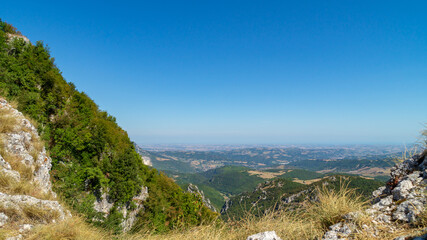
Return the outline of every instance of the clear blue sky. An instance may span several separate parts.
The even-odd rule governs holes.
[[[415,141],[427,120],[427,1],[192,1],[7,1],[0,10],[0,18],[14,25],[33,41],[42,40],[49,46],[58,66],[67,80],[75,83],[78,89],[85,92],[103,109],[117,117],[118,122],[136,143],[410,143]]]

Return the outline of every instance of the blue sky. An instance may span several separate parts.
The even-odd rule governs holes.
[[[124,1],[10,1],[0,9],[0,17],[15,26],[32,41],[43,40],[50,48],[52,54],[67,81],[74,82],[78,89],[85,92],[104,110],[117,117],[118,122],[129,134],[133,141],[143,144],[154,143],[266,143],[411,143],[415,141],[427,120],[427,2],[422,1]]]

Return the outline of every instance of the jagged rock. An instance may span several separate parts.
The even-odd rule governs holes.
[[[136,220],[137,215],[144,207],[143,203],[148,197],[148,188],[143,186],[140,192],[137,196],[133,197],[132,201],[125,204],[125,205],[118,208],[118,211],[122,213],[123,217],[123,222],[122,220],[121,226],[124,232],[129,231],[133,226]],[[101,196],[96,199],[94,203],[94,209],[98,212],[103,213],[104,217],[107,217],[114,205],[114,203],[111,199],[109,195],[108,196],[109,189],[105,192],[101,192]],[[137,207],[131,210],[131,202],[133,202]]]
[[[34,188],[36,192],[40,192],[55,197],[56,195],[52,190],[49,172],[51,168],[51,161],[39,137],[36,129],[31,123],[22,113],[15,109],[4,99],[0,98],[0,109],[4,110],[3,113],[8,115],[16,120],[15,125],[11,127],[10,131],[2,134],[2,138],[3,142],[1,144],[5,151],[4,155],[0,157],[0,174],[7,176],[10,180],[18,182],[27,181],[30,186]],[[23,239],[25,236],[34,226],[29,224],[17,225],[17,219],[30,219],[32,224],[46,224],[64,220],[72,215],[66,210],[60,205],[58,201],[48,200],[42,200],[32,196],[24,195],[12,195],[12,193],[6,193],[0,192],[0,205],[4,213],[0,213],[0,227],[9,224],[21,234],[12,237],[6,238],[10,240]],[[21,163],[26,166],[32,175],[24,177],[11,166],[16,166],[17,163]],[[16,161],[12,163],[7,161]]]
[[[8,221],[9,217],[3,213],[1,211],[0,214],[0,227],[3,227]]]
[[[346,239],[353,231],[356,227],[354,224],[348,224],[340,222],[341,223],[338,223],[329,227],[330,231],[326,232],[328,233],[324,235],[323,240],[329,240]]]
[[[252,235],[247,238],[247,240],[281,240],[281,238],[277,236],[275,231],[267,231],[265,232],[259,233]]]
[[[107,189],[107,192],[103,192],[101,189],[101,194],[99,197],[98,196],[94,202],[94,210],[95,210],[100,213],[103,213],[104,217],[107,217],[110,212],[110,211],[114,205],[114,203],[110,198],[107,193],[108,191]]]
[[[197,186],[193,184],[190,183],[187,188],[187,191],[195,194],[200,196],[201,197],[204,204],[207,207],[211,210],[215,212],[217,212],[216,208],[211,204],[210,199],[206,198],[203,192],[204,191],[199,190]]]
[[[16,118],[17,122],[14,131],[4,134],[4,143],[6,152],[10,153],[19,157],[20,161],[28,167],[32,169],[33,173],[33,177],[32,181],[37,184],[39,189],[44,193],[49,193],[55,196],[55,194],[52,189],[49,172],[51,168],[51,159],[47,156],[46,149],[42,146],[37,147],[33,144],[40,141],[36,128],[31,123],[28,119],[26,119],[22,113],[15,109],[4,99],[0,98],[0,108],[5,109],[10,113],[11,117]],[[0,159],[0,165],[3,169],[2,172],[9,175],[16,180],[19,181],[17,172],[12,170],[9,163],[2,157]]]
[[[124,221],[121,224],[122,228],[124,232],[128,232],[133,227],[136,220],[136,217],[139,212],[144,209],[143,201],[145,201],[148,197],[148,188],[143,186],[139,195],[135,196],[132,200],[136,204],[136,208],[130,211],[129,210],[129,204],[128,204],[122,209],[122,213],[124,217]]]
[[[223,214],[227,212],[227,211],[233,203],[232,200],[228,199],[227,198],[222,208],[221,209],[220,213]]]
[[[56,201],[45,200],[41,200],[31,196],[23,195],[11,195],[0,192],[0,204],[2,208],[15,213],[16,214],[25,215],[25,212],[29,210],[26,209],[37,209],[37,211],[50,212],[53,219],[48,219],[49,221],[58,220],[64,220],[72,215],[67,211]],[[44,219],[43,221],[48,221]]]
[[[22,35],[16,34],[7,33],[7,37],[10,39],[21,39],[28,44],[30,43],[30,40],[26,37]]]
[[[410,180],[402,180],[397,186],[397,187],[392,190],[393,198],[393,200],[398,201],[398,200],[406,198],[409,193],[409,191],[413,189],[414,187],[414,186]]]

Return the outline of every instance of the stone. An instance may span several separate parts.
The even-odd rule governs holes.
[[[216,208],[211,204],[210,199],[209,199],[204,195],[203,191],[199,190],[199,188],[195,185],[190,183],[187,188],[187,192],[189,192],[198,195],[202,198],[202,201],[206,207],[207,207],[211,210],[215,212],[217,212]]]
[[[9,217],[3,213],[1,211],[0,214],[0,227],[3,227],[8,221]]]
[[[137,219],[136,220],[137,215],[144,207],[143,203],[148,197],[148,188],[143,186],[140,192],[137,196],[133,197],[132,201],[135,203],[137,207],[131,211],[127,210],[129,209],[130,202],[129,204],[127,204],[126,208],[123,208],[122,213],[124,217],[124,219],[121,224],[122,228],[124,232],[128,232],[134,225]]]
[[[23,239],[23,235],[19,234],[19,235],[11,237],[6,238],[5,240],[22,240]]]
[[[38,189],[44,193],[49,193],[56,197],[56,195],[52,190],[49,172],[51,168],[51,160],[48,156],[44,147],[40,150],[32,143],[40,141],[37,130],[28,119],[26,119],[22,113],[15,109],[4,99],[0,98],[0,108],[8,110],[9,114],[17,119],[17,123],[13,131],[4,134],[5,151],[18,157],[21,162],[33,170],[33,178],[32,182],[36,184]],[[11,165],[2,157],[0,157],[0,169],[1,173],[9,176],[17,181],[20,180],[19,173],[11,169]]]
[[[414,187],[413,183],[409,180],[404,180],[400,182],[399,183],[396,188],[395,187],[392,191],[393,196],[393,200],[397,201],[402,199],[406,198],[409,193]]]
[[[33,225],[29,224],[22,224],[24,225],[20,225],[20,227],[19,232],[21,233],[25,233],[31,231],[34,227]]]
[[[10,195],[0,192],[0,203],[3,209],[7,209],[15,212],[19,214],[24,214],[24,209],[31,207],[36,208],[40,210],[55,212],[57,213],[57,220],[64,220],[67,218],[71,217],[71,214],[67,211],[56,201],[45,200],[41,200],[31,196],[23,195]],[[55,219],[50,219],[53,220]]]
[[[281,238],[277,236],[275,231],[265,231],[267,232],[263,232],[252,235],[247,238],[247,240],[281,240]]]

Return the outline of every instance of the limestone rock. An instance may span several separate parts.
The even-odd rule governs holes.
[[[29,210],[27,209],[34,209],[39,212],[43,212],[50,213],[51,219],[40,219],[43,223],[47,223],[55,220],[64,220],[72,215],[62,207],[57,201],[45,200],[41,200],[34,197],[29,196],[25,195],[11,195],[0,192],[0,204],[2,208],[15,213],[19,215],[25,215]]]
[[[247,238],[247,240],[281,240],[281,238],[277,236],[275,231],[265,231],[267,232],[263,232],[252,235]]]
[[[210,199],[209,199],[204,195],[203,191],[199,190],[199,188],[195,185],[190,183],[187,188],[187,191],[191,193],[193,193],[200,196],[201,197],[204,204],[207,207],[211,210],[215,212],[217,212],[216,208],[211,204]]]
[[[136,221],[136,217],[139,212],[144,209],[143,203],[148,197],[148,188],[143,186],[139,194],[133,198],[131,202],[127,203],[123,206],[118,207],[118,211],[122,213],[124,219],[121,224],[121,226],[124,232],[130,231]],[[94,210],[103,214],[104,217],[107,217],[114,205],[114,203],[108,194],[109,191],[108,188],[106,192],[101,192],[101,196],[96,199],[94,203]],[[131,207],[132,201],[136,206],[136,208]]]
[[[3,213],[1,211],[0,214],[0,227],[3,227],[8,221],[9,217]]]
[[[33,178],[32,180],[42,192],[47,193],[55,194],[52,189],[49,172],[51,168],[51,160],[41,142],[36,129],[27,118],[26,119],[22,113],[15,109],[4,99],[0,98],[0,108],[6,110],[10,116],[16,119],[17,123],[13,131],[3,134],[5,151],[8,153],[18,157],[20,162],[33,170]],[[1,172],[9,176],[17,181],[20,181],[17,172],[12,170],[10,164],[5,160],[4,157],[0,157],[0,164]]]
[[[134,197],[132,200],[136,205],[137,206],[134,210],[129,210],[130,208],[130,203],[126,204],[126,206],[122,209],[122,213],[124,217],[124,221],[121,224],[122,228],[124,232],[128,232],[133,227],[136,220],[136,217],[139,212],[144,209],[144,207],[143,203],[148,197],[148,188],[143,186],[141,189],[140,194]]]

